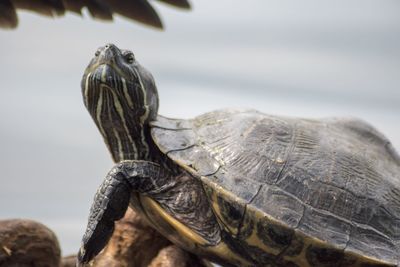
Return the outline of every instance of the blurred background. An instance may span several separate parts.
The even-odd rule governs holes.
[[[351,116],[361,118],[373,124],[391,140],[396,149],[400,150],[400,4],[396,1],[348,0],[332,1],[310,0],[297,1],[259,0],[192,0],[193,11],[185,12],[154,3],[166,26],[165,31],[155,30],[117,17],[113,23],[104,23],[70,14],[52,21],[31,13],[19,12],[20,24],[17,30],[0,32],[0,218],[28,218],[38,220],[53,229],[59,237],[64,255],[77,252],[86,224],[89,208],[97,187],[113,164],[101,136],[84,107],[81,97],[80,80],[86,66],[98,47],[111,42],[122,48],[132,49],[140,63],[153,73],[160,93],[160,113],[167,116],[189,118],[208,111],[225,107],[243,107],[254,108],[267,113],[303,117]]]

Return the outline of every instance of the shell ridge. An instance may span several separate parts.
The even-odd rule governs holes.
[[[181,151],[189,149],[197,146],[196,144],[192,144],[186,147],[181,148],[177,148],[166,151],[165,152],[165,153],[168,157],[170,153]]]
[[[150,127],[152,128],[156,128],[168,130],[178,130],[176,131],[185,130],[192,130],[192,125],[190,120],[173,118],[166,117],[161,115],[157,115],[157,118],[154,120],[149,122]]]
[[[297,126],[296,122],[293,126],[292,131],[292,136],[289,148],[286,151],[285,155],[285,159],[281,159],[285,162],[281,165],[283,165],[280,170],[277,176],[275,183],[279,183],[282,178],[283,171],[284,171],[287,166],[290,159],[290,157],[293,153],[294,150],[296,146],[295,143],[297,130]]]
[[[165,127],[156,125],[152,125],[152,128],[156,128],[166,130],[175,131],[179,131],[192,130],[192,128],[180,128],[178,129]]]

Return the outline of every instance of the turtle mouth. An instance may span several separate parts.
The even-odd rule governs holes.
[[[105,90],[108,91],[108,94],[112,94],[115,98],[127,85],[127,80],[121,70],[112,64],[108,63],[104,63],[98,64],[87,70],[83,77],[82,82],[82,91],[85,103],[88,108],[94,104],[98,102],[101,91]]]
[[[97,64],[94,66],[89,71],[86,75],[86,84],[89,85],[89,89],[90,88],[90,83],[94,83],[94,87],[96,87],[96,85],[101,84],[106,85],[113,88],[118,84],[121,79],[126,79],[124,74],[118,67],[111,63],[100,63],[102,64]]]

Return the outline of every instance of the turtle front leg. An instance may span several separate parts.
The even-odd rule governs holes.
[[[131,193],[133,191],[144,193],[159,189],[166,186],[165,181],[169,177],[169,173],[155,163],[146,161],[139,161],[134,160],[130,161],[124,161],[115,165],[107,175],[105,179],[97,191],[91,208],[87,227],[82,240],[82,244],[78,256],[78,267],[91,261],[105,246],[110,238],[114,230],[114,226],[115,222],[123,217],[128,207]]]

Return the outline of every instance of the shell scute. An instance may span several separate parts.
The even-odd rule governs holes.
[[[214,174],[201,178],[204,183],[211,184],[215,187],[216,186],[220,186],[230,193],[230,195],[235,197],[242,201],[246,204],[252,201],[252,200],[257,194],[262,184],[252,181],[241,176],[228,178],[222,173],[219,171]]]
[[[196,145],[192,145],[182,149],[172,150],[167,153],[169,157],[180,164],[180,165],[185,167],[188,171],[197,173],[195,175],[207,176],[216,173],[220,166],[220,164],[211,156],[203,150]]]
[[[357,227],[352,228],[351,237],[345,250],[346,251],[357,253],[357,254],[368,255],[368,257],[376,259],[385,259],[386,262],[394,265],[398,259],[398,255],[396,245],[392,240],[373,229],[365,229]]]
[[[219,208],[221,212],[221,216],[224,220],[226,222],[232,227],[238,229],[242,221],[245,207],[241,203],[229,201],[225,200],[222,196],[217,196],[217,201]]]
[[[194,133],[190,130],[180,130],[182,131],[158,128],[154,128],[153,133],[157,135],[159,138],[158,146],[167,153],[169,153],[172,151],[183,150],[191,147],[195,145],[196,138]]]
[[[306,256],[307,260],[312,267],[335,267],[340,266],[344,257],[344,255],[343,251],[337,249],[327,248],[310,245],[306,250]],[[349,262],[350,265],[356,261],[352,262]]]
[[[263,241],[266,246],[270,246],[278,249],[282,251],[286,248],[291,245],[294,234],[294,230],[279,224],[272,224],[269,220],[265,219],[260,219],[257,224],[257,234],[259,238]]]
[[[304,210],[305,208],[303,203],[296,199],[279,188],[275,188],[269,187],[264,185],[260,191],[254,199],[251,204],[253,206],[259,210],[271,216],[284,223],[289,227],[296,227],[300,222],[303,216]]]
[[[175,119],[167,118],[163,116],[159,115],[157,118],[157,120],[150,122],[150,126],[154,128],[158,128],[174,130],[182,130],[191,129],[191,124],[188,120],[180,119]]]
[[[298,230],[302,232],[307,233],[311,236],[327,243],[331,244],[335,244],[337,248],[344,249],[347,245],[349,240],[352,227],[350,222],[343,221],[343,220],[331,214],[327,214],[323,212],[307,207],[304,212],[302,220],[297,227]]]
[[[340,119],[332,120],[332,122],[336,124],[341,126],[350,133],[355,135],[359,139],[361,139],[377,145],[382,155],[386,157],[388,156],[392,158],[400,166],[400,156],[394,148],[389,140],[381,133],[374,127],[368,123],[362,120],[355,118],[351,118],[349,119]]]

